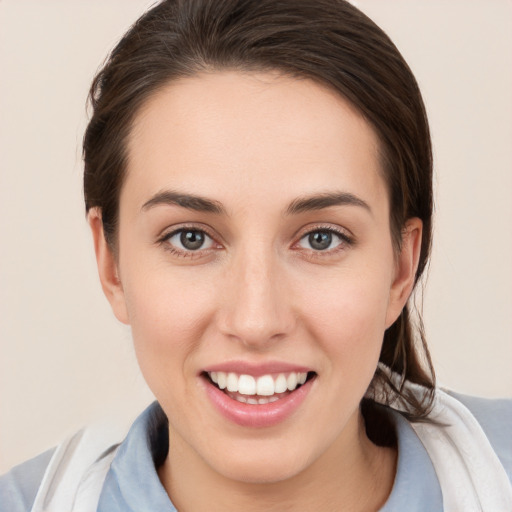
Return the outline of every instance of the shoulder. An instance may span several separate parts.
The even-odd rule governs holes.
[[[482,428],[494,450],[498,456],[508,475],[512,482],[512,399],[508,398],[500,399],[490,399],[465,395],[457,393],[451,392],[448,393],[462,403],[465,407],[469,409]]]
[[[124,444],[124,452],[138,452],[133,447],[135,435],[139,430],[139,436],[144,442],[149,434],[147,424],[154,420],[155,410],[159,411],[157,405],[153,404],[137,418],[131,429],[132,435],[125,435],[129,427],[126,421],[113,420],[97,422],[79,431],[64,441],[59,446],[15,467],[0,478],[0,512],[29,512],[33,506],[44,478],[47,485],[40,498],[46,500],[45,492],[51,487],[51,500],[56,500],[60,503],[67,503],[83,486],[85,494],[97,484],[101,487],[120,444]],[[95,500],[99,493],[91,495]],[[132,465],[138,468],[138,463]]]
[[[51,449],[13,468],[4,475],[0,476],[0,512],[23,512],[30,511],[39,487],[55,449]]]

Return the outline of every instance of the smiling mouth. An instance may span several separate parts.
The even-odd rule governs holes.
[[[246,374],[239,374],[231,372],[214,371],[203,374],[208,381],[232,399],[242,403],[253,405],[262,405],[276,402],[285,397],[291,394],[316,376],[316,372],[288,372],[284,373],[263,375],[256,377]]]

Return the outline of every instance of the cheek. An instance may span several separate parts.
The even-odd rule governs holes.
[[[351,364],[358,360],[363,361],[368,360],[373,361],[379,355],[386,324],[386,316],[390,287],[388,276],[384,273],[368,270],[362,273],[345,274],[332,279],[323,285],[317,282],[313,292],[306,295],[308,300],[303,309],[308,312],[306,319],[309,331],[314,331],[315,338],[319,340],[329,352],[344,355],[343,360],[350,360]]]
[[[180,366],[186,369],[186,362],[195,352],[214,314],[214,304],[211,286],[199,279],[193,279],[188,275],[164,268],[142,274],[134,269],[133,278],[127,280],[125,288],[125,298],[137,357],[143,373],[151,380],[162,375],[168,375],[167,370]]]

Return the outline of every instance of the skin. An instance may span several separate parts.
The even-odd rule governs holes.
[[[396,464],[396,450],[377,447],[366,436],[358,405],[375,372],[385,329],[395,321],[412,291],[421,242],[421,220],[411,218],[405,227],[401,253],[394,251],[390,233],[388,195],[379,162],[379,140],[371,127],[347,101],[318,83],[267,73],[225,72],[203,74],[171,83],[150,98],[135,119],[128,145],[127,179],[121,191],[118,248],[115,256],[103,239],[100,210],[89,212],[102,286],[118,320],[131,325],[136,353],[143,375],[169,418],[170,455],[159,471],[160,479],[179,511],[218,510],[379,510],[392,488]],[[282,361],[310,368],[318,374],[305,400],[293,414],[277,425],[260,429],[235,425],[219,414],[207,398],[198,375],[206,366],[234,360],[253,362]],[[205,197],[221,206],[223,213],[197,211],[174,204],[144,205],[158,194],[168,190]],[[343,204],[289,213],[292,202],[314,195],[343,192],[366,204]],[[210,238],[200,250],[188,251],[179,245],[179,236],[163,238],[178,228],[204,230]],[[308,232],[337,229],[327,250],[312,249]]]

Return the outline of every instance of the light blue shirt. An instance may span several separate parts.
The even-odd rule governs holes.
[[[163,460],[168,452],[167,428],[159,405],[155,402],[137,418],[115,456],[105,481],[99,501],[98,512],[172,512],[176,511],[158,477],[155,466],[159,459]],[[407,420],[394,411],[388,410],[395,425],[398,442],[398,459],[396,476],[391,494],[380,512],[443,512],[441,489],[434,468],[427,452]],[[468,407],[480,423],[512,481],[512,400],[492,400],[454,395]],[[0,479],[0,512],[29,512],[40,482],[53,452],[49,451],[14,468]]]

